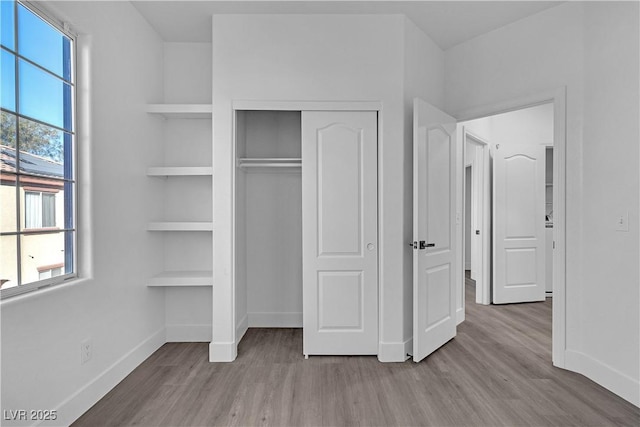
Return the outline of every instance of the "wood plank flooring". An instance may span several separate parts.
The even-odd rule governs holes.
[[[72,426],[435,426],[640,426],[640,410],[634,406],[580,375],[551,367],[551,302],[494,306],[481,306],[474,303],[474,282],[467,282],[467,302],[466,321],[459,326],[457,337],[422,362],[380,363],[376,357],[315,357],[305,360],[302,355],[302,329],[249,329],[239,346],[239,356],[234,363],[208,363],[208,343],[166,343],[79,419]]]

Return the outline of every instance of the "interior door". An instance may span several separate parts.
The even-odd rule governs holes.
[[[543,301],[545,297],[545,147],[499,144],[494,151],[493,196],[493,303],[497,304],[536,301]]]
[[[354,355],[378,353],[378,292],[377,185],[377,112],[354,112],[304,111],[302,115],[303,292],[303,351],[304,355]]]
[[[456,179],[455,168],[456,150],[455,135],[456,123],[455,119],[420,99],[414,99],[413,170],[413,202],[414,208],[413,221],[413,360],[418,362],[440,347],[456,335],[455,282],[455,238],[456,216],[455,197]]]

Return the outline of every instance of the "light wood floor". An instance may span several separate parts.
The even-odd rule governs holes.
[[[260,425],[283,426],[582,426],[640,426],[640,410],[582,376],[551,367],[551,301],[500,306],[481,306],[474,303],[473,282],[468,279],[466,321],[459,326],[457,337],[420,363],[379,363],[375,357],[313,357],[305,361],[302,355],[302,329],[250,329],[240,343],[238,359],[232,363],[208,363],[208,343],[171,343],[164,345],[78,420],[73,426],[249,426]]]

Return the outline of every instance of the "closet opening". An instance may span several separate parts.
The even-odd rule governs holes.
[[[236,342],[240,341],[248,328],[301,328],[303,324],[302,309],[302,208],[301,153],[301,111],[265,111],[235,110],[235,290]]]

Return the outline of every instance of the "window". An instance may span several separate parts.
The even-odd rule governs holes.
[[[1,119],[0,164],[0,284],[2,298],[37,289],[41,286],[60,283],[75,276],[76,209],[75,144],[74,91],[74,38],[41,12],[22,2],[2,0],[0,4],[0,65],[1,77],[0,106]]]
[[[25,191],[25,229],[50,228],[55,227],[55,194],[29,191]]]

